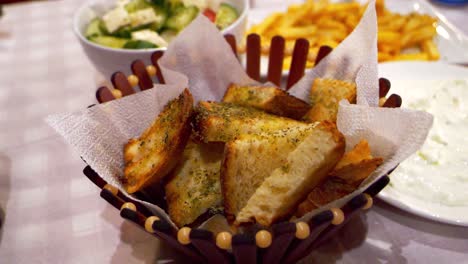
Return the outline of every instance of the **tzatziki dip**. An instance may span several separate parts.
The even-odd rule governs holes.
[[[406,194],[431,202],[438,203],[449,206],[457,206],[468,205],[468,79],[462,80],[438,81],[397,81],[391,84],[402,88],[403,107],[430,112],[434,117],[433,126],[422,148],[409,158],[398,166],[391,176],[391,186]]]

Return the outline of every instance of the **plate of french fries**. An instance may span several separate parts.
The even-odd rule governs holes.
[[[455,63],[468,63],[468,37],[450,23],[426,2],[417,0],[405,1],[377,0],[376,5],[378,24],[378,57],[379,63],[394,61],[443,61]],[[247,34],[254,33],[259,34],[263,40],[268,40],[277,35],[283,36],[286,40],[285,45],[285,58],[283,66],[284,70],[289,69],[295,41],[300,38],[308,39],[310,45],[306,68],[312,68],[320,46],[326,45],[334,48],[340,44],[343,39],[350,34],[357,25],[367,5],[367,1],[342,1],[320,0],[308,0],[306,1],[285,1],[265,7],[252,8],[249,18],[249,27]],[[262,46],[262,54],[269,54],[269,41],[263,41]]]

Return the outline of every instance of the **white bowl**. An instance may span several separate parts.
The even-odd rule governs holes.
[[[75,14],[73,20],[73,29],[81,44],[87,56],[98,71],[108,78],[115,72],[120,71],[128,75],[131,74],[130,66],[133,61],[138,59],[143,60],[146,65],[151,64],[150,58],[152,53],[158,50],[165,50],[165,48],[159,48],[140,50],[118,49],[111,48],[99,45],[89,41],[83,34],[87,26],[91,20],[103,14],[115,5],[116,0],[96,0],[88,2],[81,6]],[[231,4],[239,10],[240,16],[234,23],[222,31],[225,34],[233,34],[238,41],[242,38],[247,26],[247,22],[249,6],[249,0],[226,0],[226,2]]]

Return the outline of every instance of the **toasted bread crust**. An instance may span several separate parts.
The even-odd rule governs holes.
[[[315,124],[304,127],[298,127],[281,130],[269,133],[251,134],[245,134],[241,135],[235,139],[226,143],[224,151],[224,157],[221,168],[221,175],[222,191],[224,199],[225,214],[229,220],[233,220],[239,212],[246,204],[249,198],[276,167],[285,162],[289,153],[294,150],[307,135],[313,131]]]
[[[330,177],[318,186],[311,191],[307,196],[307,198],[300,203],[295,214],[296,217],[301,217],[307,213],[311,211],[329,203],[333,201],[341,198],[349,194],[355,190],[359,183],[353,184],[347,183],[339,179],[340,178]]]
[[[181,227],[190,224],[203,214],[209,210],[216,210],[222,206],[222,199],[219,174],[223,149],[223,145],[209,144],[202,143],[198,145],[190,140],[184,151],[182,160],[173,171],[169,180],[165,186],[166,199],[168,206],[168,211],[171,218],[177,226]]]
[[[329,177],[323,182],[312,190],[307,197],[298,207],[295,216],[300,217],[314,209],[318,208],[353,192],[361,183],[367,177],[383,162],[383,159],[379,157],[372,157],[370,148],[366,140],[361,140],[353,149],[344,154],[333,170],[329,173]]]
[[[272,115],[252,107],[245,107],[230,103],[222,103],[201,101],[196,108],[196,112],[193,123],[194,135],[197,140],[205,142],[226,142],[233,139],[241,134],[247,134],[265,132],[271,132],[286,128],[302,126],[307,126],[306,123],[283,117]]]
[[[371,173],[375,171],[377,167],[383,163],[383,159],[379,157],[374,158],[362,160],[359,163],[346,165],[338,169],[335,168],[330,174],[331,176],[335,176],[342,179],[347,182],[359,182],[363,180],[368,177]]]
[[[153,183],[161,181],[175,166],[179,160],[189,137],[191,132],[190,119],[193,109],[193,98],[188,89],[185,89],[183,93],[177,98],[169,102],[149,128],[137,139],[131,139],[128,144],[124,147],[124,155],[126,162],[124,173],[125,180],[124,185],[128,193],[133,193]]]
[[[311,109],[309,104],[289,94],[285,91],[273,86],[240,86],[235,84],[231,84],[226,91],[222,102],[232,103],[244,106],[249,106],[263,110],[269,113],[294,119],[299,120]]]
[[[334,124],[330,122],[322,122],[316,128],[295,150],[288,155],[288,161],[280,167],[275,169],[270,176],[266,179],[249,200],[247,204],[241,211],[236,218],[236,224],[254,221],[265,226],[269,226],[275,221],[289,217],[293,213],[297,206],[315,186],[321,183],[343,155],[345,147],[345,140],[343,135],[339,132]]]
[[[223,198],[224,210],[227,220],[231,222],[235,219],[235,197],[231,195],[232,189],[235,186],[234,177],[231,176],[237,172],[233,172],[236,168],[234,165],[234,158],[237,154],[236,148],[234,146],[234,142],[230,141],[225,144],[224,156],[221,165],[220,177],[221,187],[221,191]],[[231,170],[230,174],[227,172]]]
[[[310,95],[310,100],[312,107],[309,112],[305,115],[304,119],[309,122],[324,121],[326,120],[336,122],[339,103],[342,99],[347,99],[351,103],[356,103],[356,84],[338,80],[316,78],[312,85]]]

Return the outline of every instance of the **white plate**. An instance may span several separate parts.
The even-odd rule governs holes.
[[[391,204],[402,209],[423,217],[437,221],[452,224],[464,226],[468,226],[468,206],[448,206],[427,201],[414,197],[407,193],[405,193],[394,187],[389,185],[379,193],[378,197]],[[391,80],[443,80],[464,79],[468,79],[468,68],[446,64],[441,62],[392,62],[379,64],[379,76],[385,77]],[[405,95],[404,87],[391,87],[391,93],[396,93],[401,95],[403,99],[403,107],[405,100],[404,93]]]
[[[416,12],[428,14],[438,18],[439,22],[437,28],[437,34],[435,41],[439,49],[441,56],[441,61],[456,63],[468,63],[468,37],[460,30],[452,24],[441,14],[433,8],[430,4],[425,1],[419,0],[395,1],[388,0],[386,3],[387,8],[392,11],[405,14],[405,13]],[[281,11],[286,11],[288,6],[293,3],[302,3],[304,0],[290,0],[286,1],[282,0],[271,0],[269,1],[263,1],[250,10],[249,17],[249,28],[253,25],[259,23],[271,13]],[[261,74],[266,75],[267,69],[267,63],[262,62]],[[333,2],[345,2],[345,0],[336,0]],[[362,2],[367,2],[367,0],[358,0]]]

